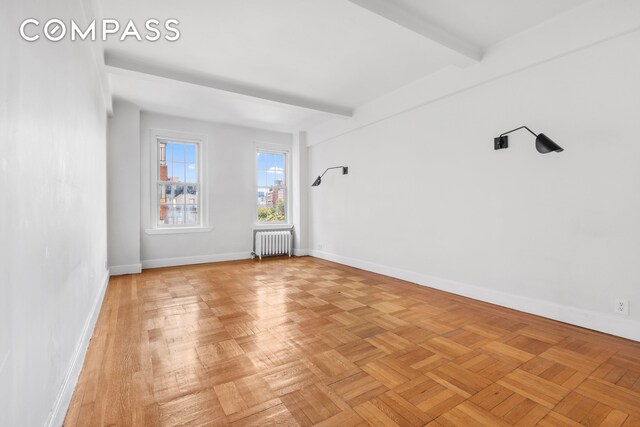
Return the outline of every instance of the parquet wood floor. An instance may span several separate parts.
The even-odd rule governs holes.
[[[234,262],[152,270],[111,279],[86,360],[65,421],[65,426],[139,425],[160,426],[191,425],[201,426],[298,425],[345,426],[358,425],[413,426],[536,425],[549,426],[594,425],[630,427],[640,425],[640,344],[309,257],[300,258]]]

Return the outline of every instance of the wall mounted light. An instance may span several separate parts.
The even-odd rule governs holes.
[[[515,129],[509,131],[502,134],[498,137],[494,138],[494,149],[496,150],[508,148],[508,139],[507,134],[511,133],[524,128],[536,137],[536,141],[535,141],[537,152],[544,154],[551,152],[562,152],[563,148],[556,144],[555,142],[545,135],[541,133],[540,134],[536,134],[527,127],[526,126],[522,126]]]
[[[321,179],[328,170],[335,169],[342,169],[342,174],[344,175],[348,174],[348,167],[342,166],[338,166],[336,167],[331,167],[326,169],[323,174],[317,177],[317,178],[312,185],[313,186],[319,186],[321,183]]]

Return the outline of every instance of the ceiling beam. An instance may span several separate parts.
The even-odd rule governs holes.
[[[291,94],[269,90],[201,73],[178,71],[141,61],[138,59],[106,50],[105,55],[105,65],[110,73],[139,74],[147,75],[151,78],[163,78],[208,88],[239,96],[252,98],[258,100],[283,106],[302,108],[326,113],[336,117],[346,119],[352,117],[353,109],[346,107],[332,104]]]
[[[465,40],[463,40],[447,31],[420,18],[394,3],[388,0],[349,0],[350,2],[359,6],[371,12],[423,36],[440,45],[458,54],[460,58],[458,65],[464,66],[479,62],[482,58],[483,52],[481,48]]]

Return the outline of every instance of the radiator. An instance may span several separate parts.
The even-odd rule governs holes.
[[[291,230],[279,230],[277,231],[257,231],[255,238],[255,254],[262,260],[262,256],[287,254],[291,257],[292,253],[293,235]]]

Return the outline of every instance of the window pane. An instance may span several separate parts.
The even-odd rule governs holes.
[[[177,206],[172,206],[173,212],[173,216],[174,224],[176,225],[180,225],[184,224],[184,207],[180,205],[175,205]]]
[[[185,187],[181,185],[175,185],[177,186],[173,186],[173,193],[172,195],[171,204],[176,205],[181,205],[185,204]]]
[[[166,143],[162,143],[166,146],[165,151],[166,159],[167,163],[171,163],[173,160],[173,144]]]
[[[274,184],[272,185],[276,186],[281,187],[285,185],[284,177],[284,173],[282,172],[275,172],[274,175]]]
[[[167,164],[160,164],[159,167],[159,180],[162,181],[169,181],[169,168]]]
[[[161,225],[165,224],[169,224],[169,218],[171,214],[171,207],[166,205],[159,205],[159,210],[158,223]]]
[[[273,181],[279,181],[283,182],[284,180],[284,171],[281,167],[273,166],[269,168],[268,173],[272,175],[273,177]],[[281,184],[269,184],[272,185],[283,185]]]
[[[173,172],[175,163],[171,162],[172,163],[169,163],[167,170],[169,181],[174,182],[178,181],[177,180],[177,178]]]
[[[266,175],[266,185],[269,186],[274,186],[275,184],[276,179],[276,174],[272,172],[267,172]]]
[[[176,205],[185,203],[184,186],[178,185],[159,185],[159,203],[163,204]]]
[[[159,185],[159,193],[158,195],[159,203],[163,204],[168,203],[166,204],[170,203],[170,200],[172,192],[172,186],[170,185],[166,185],[163,184]]]
[[[196,145],[194,144],[187,144],[185,145],[186,151],[186,162],[193,163],[197,162],[196,161]]]
[[[286,221],[286,189],[282,188],[278,189],[264,188],[258,188],[258,221],[263,222],[282,222]]]
[[[187,205],[194,205],[198,204],[198,195],[197,186],[187,186],[186,189],[185,199]]]
[[[184,224],[184,220],[183,216],[184,212],[184,206],[159,205],[159,225],[177,225]]]
[[[160,143],[158,147],[159,165],[159,172],[158,176],[160,181],[168,181],[169,179],[168,168],[166,156],[166,143]]]
[[[264,170],[259,170],[258,173],[258,186],[262,187],[267,185],[266,171]]]
[[[199,223],[198,218],[198,206],[196,205],[188,205],[185,209],[185,224],[188,225],[195,225]]]
[[[261,152],[257,153],[258,165],[258,170],[266,170],[267,168],[267,155],[264,153],[259,153]]]
[[[285,155],[283,154],[275,154],[273,160],[275,161],[274,162],[273,166],[280,169],[281,170],[283,170],[284,166],[284,159]]]
[[[186,166],[186,182],[191,182],[193,183],[197,182],[197,174],[196,163],[187,163]]]
[[[171,143],[173,144],[168,144],[172,147],[173,159],[171,159],[175,162],[184,162],[185,160],[185,144],[175,143]]]
[[[185,163],[182,163],[174,162],[172,171],[173,173],[172,177],[172,181],[177,182],[185,182],[185,177],[186,179],[185,172]]]
[[[269,191],[269,188],[261,187],[257,189],[257,203],[258,207],[266,207],[266,196]]]
[[[267,169],[273,166],[273,154],[269,153],[267,153],[265,154],[266,160],[266,167]]]

